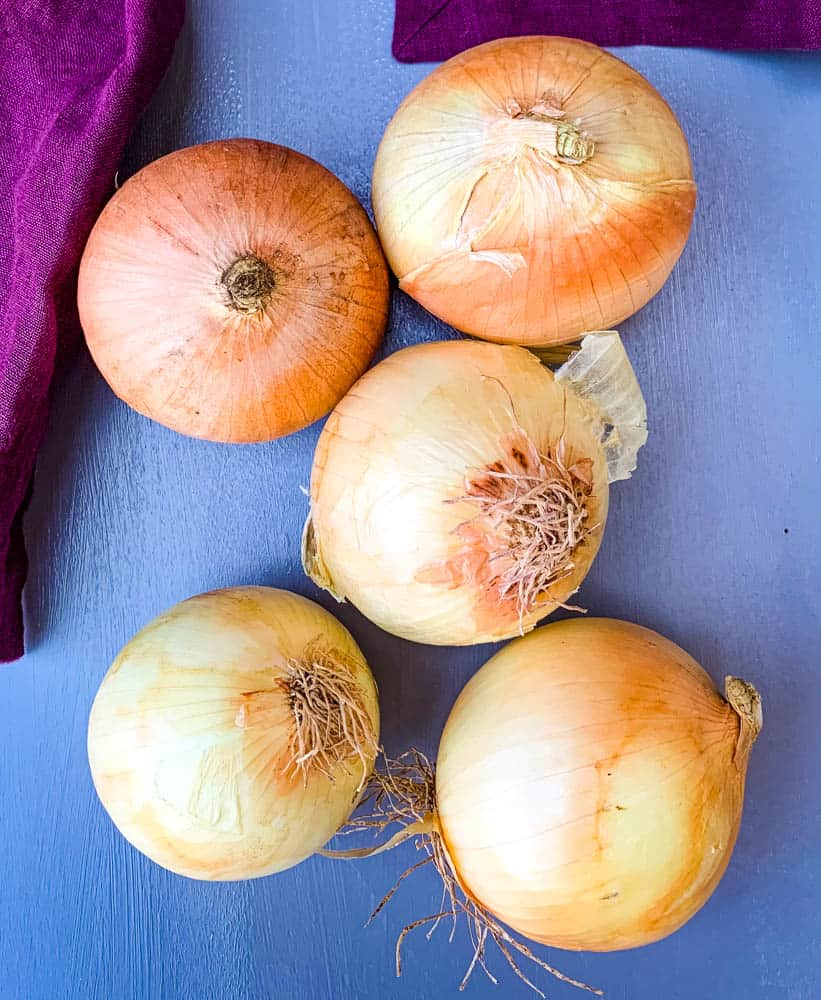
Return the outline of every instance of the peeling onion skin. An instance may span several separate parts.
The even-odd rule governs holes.
[[[696,194],[687,142],[672,111],[655,89],[637,71],[593,44],[568,38],[534,36],[491,41],[460,54],[434,69],[404,100],[385,131],[375,162],[372,194],[377,227],[388,261],[400,280],[400,287],[434,314],[466,333],[492,341],[545,346],[574,339],[587,330],[611,329],[644,305],[662,286],[682,252],[690,229]],[[557,139],[557,124],[572,131]]]
[[[464,340],[420,344],[398,351],[370,370],[339,403],[326,423],[316,449],[311,478],[310,546],[315,552],[305,565],[313,579],[340,599],[349,599],[365,616],[390,633],[425,644],[461,645],[500,640],[529,630],[577,590],[597,553],[606,521],[609,491],[600,427],[589,408],[559,384],[528,350]],[[484,577],[450,582],[435,572],[461,560],[460,527],[476,518],[477,508],[463,499],[466,477],[506,456],[501,445],[520,426],[541,452],[554,448],[564,432],[568,461],[592,460],[592,491],[587,504],[590,534],[573,552],[575,566],[570,575],[551,586],[541,602],[520,619],[515,605],[499,599]]]
[[[444,729],[437,761],[436,794],[441,830],[454,867],[465,890],[516,931],[538,942],[571,950],[611,951],[644,945],[667,936],[688,920],[709,898],[727,867],[740,825],[749,750],[761,726],[760,699],[757,719],[729,706],[702,668],[679,647],[650,630],[625,622],[603,619],[575,619],[552,624],[511,643],[486,663],[461,692]]]
[[[166,869],[198,880],[241,880],[272,874],[297,864],[321,848],[352,812],[363,776],[363,765],[354,759],[336,767],[333,780],[313,770],[304,777],[284,770],[289,761],[290,716],[287,695],[277,686],[289,659],[298,660],[314,641],[346,655],[378,741],[379,713],[376,686],[363,655],[347,630],[326,610],[298,595],[266,587],[244,587],[206,593],[178,604],[143,628],[120,652],[102,682],[91,711],[88,732],[89,763],[97,794],[118,829],[133,846]],[[367,754],[369,774],[375,754]]]
[[[257,140],[231,139],[183,149],[151,163],[125,182],[105,208],[90,236],[80,268],[78,299],[81,321],[92,357],[114,392],[135,410],[181,433],[224,442],[253,442],[273,439],[302,428],[326,414],[366,368],[382,338],[388,314],[388,273],[376,235],[362,206],[340,180],[315,161],[288,148]],[[242,262],[250,260],[252,275],[241,275]]]

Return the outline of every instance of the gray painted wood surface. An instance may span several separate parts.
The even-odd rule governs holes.
[[[661,630],[686,648],[718,679],[730,672],[755,680],[764,696],[766,726],[752,759],[744,825],[729,872],[706,908],[674,938],[641,951],[607,956],[552,953],[561,969],[606,988],[610,998],[808,1000],[819,993],[818,871],[821,867],[819,511],[819,390],[821,383],[821,58],[817,55],[759,55],[633,48],[622,52],[672,103],[690,139],[700,194],[694,233],[680,265],[660,296],[622,328],[650,407],[650,439],[633,480],[616,486],[602,552],[580,595],[590,612],[628,618]],[[439,899],[434,878],[423,872],[405,886],[370,930],[361,925],[414,851],[349,865],[316,858],[281,876],[246,884],[208,885],[178,879],[142,858],[119,837],[94,796],[85,758],[85,721],[96,687],[116,651],[139,627],[176,600],[212,587],[250,582],[281,585],[318,597],[299,567],[299,531],[317,426],[269,446],[229,447],[183,439],[125,409],[82,355],[61,380],[26,527],[33,563],[26,598],[29,652],[24,661],[0,671],[0,993],[3,1000],[289,1000],[293,998],[412,998],[453,996],[470,954],[464,929],[450,946],[443,927],[429,944],[421,935],[407,942],[405,976],[393,978],[393,945],[402,923],[434,911]],[[397,65],[390,56],[391,1],[195,0],[171,71],[130,147],[125,173],[181,145],[229,135],[252,135],[292,145],[332,168],[367,204],[370,167],[381,132],[399,101],[428,68]],[[423,648],[387,637],[346,606],[339,612],[368,655],[381,686],[385,741],[392,752],[414,743],[432,753],[457,690],[491,651]],[[445,327],[396,294],[386,350],[447,334]],[[468,995],[503,998],[529,995],[509,974],[497,989],[477,973]],[[574,996],[572,989],[541,979],[552,998]]]

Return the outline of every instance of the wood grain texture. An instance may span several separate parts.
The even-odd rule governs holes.
[[[663,293],[622,329],[647,396],[651,434],[634,479],[615,487],[603,549],[580,597],[591,612],[629,618],[664,632],[702,662],[717,680],[727,672],[754,679],[764,697],[766,726],[752,757],[746,814],[730,871],[706,908],[674,938],[640,951],[608,956],[552,953],[559,967],[606,989],[611,1000],[721,998],[804,1000],[818,993],[821,741],[815,719],[821,698],[819,569],[821,328],[821,58],[816,55],[749,55],[634,48],[622,54],[669,98],[691,143],[700,194],[691,244]],[[453,996],[471,952],[463,930],[449,946],[446,929],[408,941],[405,976],[394,979],[392,945],[403,922],[435,911],[439,896],[432,876],[420,872],[367,932],[364,918],[415,853],[412,848],[356,864],[314,859],[287,873],[248,884],[203,885],[170,875],[140,856],[119,837],[94,796],[85,756],[85,721],[97,684],[120,646],[151,617],[181,598],[212,587],[243,583],[284,585],[335,607],[301,574],[298,537],[317,426],[270,445],[231,447],[186,440],[132,413],[115,399],[83,355],[61,381],[26,526],[33,564],[26,599],[29,654],[0,673],[0,996],[4,1000],[386,1000]],[[249,0],[242,4],[196,0],[170,74],[130,147],[125,173],[178,146],[228,135],[251,135],[295,146],[331,168],[367,203],[370,168],[380,135],[395,106],[427,68],[395,64],[390,57],[391,0]],[[425,648],[389,638],[345,606],[339,615],[361,643],[380,683],[386,743],[394,752],[413,742],[432,753],[455,693],[492,650]],[[447,335],[445,327],[397,293],[386,349]],[[508,975],[499,989],[477,974],[469,995],[504,999],[531,995]],[[553,1000],[576,995],[570,988],[546,982]]]

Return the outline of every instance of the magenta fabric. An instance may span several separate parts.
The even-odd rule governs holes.
[[[392,52],[398,60],[409,62],[438,61],[493,38],[538,34],[555,34],[581,38],[605,46],[647,45],[703,47],[721,49],[821,49],[821,0],[397,0]]]
[[[184,17],[184,0],[0,0],[0,662],[16,659],[23,653],[22,590],[27,570],[21,521],[30,489],[36,453],[45,429],[50,387],[59,355],[78,333],[75,290],[77,266],[90,229],[113,186],[113,181],[127,138],[167,66]]]

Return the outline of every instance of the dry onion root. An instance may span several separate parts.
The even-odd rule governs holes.
[[[276,683],[287,699],[292,718],[289,759],[285,769],[285,774],[298,773],[306,785],[311,772],[318,772],[333,782],[338,767],[348,773],[349,762],[356,762],[361,775],[360,789],[365,782],[378,748],[372,721],[359,686],[356,662],[340,650],[326,648],[321,641],[315,641],[307,647],[301,657],[287,661],[284,675]]]
[[[580,351],[554,375],[527,350],[466,341],[430,343],[398,351],[366,374],[333,411],[318,442],[311,477],[311,508],[304,537],[303,564],[314,581],[340,599],[348,599],[386,631],[420,642],[456,645],[497,640],[526,632],[558,606],[565,607],[585,576],[598,549],[607,515],[609,481],[629,476],[646,435],[646,416],[641,392],[617,334],[607,333],[586,336]]]
[[[385,131],[375,160],[372,201],[381,242],[402,288],[437,316],[466,333],[497,342],[544,346],[574,339],[584,331],[613,327],[640,308],[660,289],[682,251],[690,229],[696,194],[686,139],[671,109],[644,77],[623,62],[595,45],[569,38],[536,36],[495,40],[462,53],[435,68],[404,100]]]
[[[277,872],[300,862],[318,850],[348,817],[372,770],[378,744],[379,714],[375,683],[362,654],[346,629],[321,607],[297,595],[261,586],[210,592],[180,603],[144,628],[121,651],[100,686],[89,719],[88,750],[92,776],[101,801],[122,834],[150,859],[179,874],[206,880],[248,879]]]
[[[414,837],[425,857],[406,871],[375,911],[379,912],[405,877],[418,868],[432,863],[443,880],[443,904],[436,913],[407,925],[397,942],[397,971],[402,940],[415,928],[464,915],[475,951],[462,986],[478,964],[485,969],[487,941],[493,940],[519,976],[540,992],[517,967],[517,955],[534,961],[559,978],[590,990],[541,960],[507,928],[535,942],[572,950],[608,951],[645,945],[669,935],[694,915],[714,891],[730,859],[740,824],[749,752],[762,726],[761,699],[750,683],[728,676],[723,699],[701,667],[677,646],[652,631],[628,623],[603,619],[576,619],[553,624],[509,644],[474,675],[456,700],[440,741],[436,774],[425,756],[413,750],[372,777],[365,814],[355,814],[345,831],[386,830],[396,822],[403,827],[382,846],[324,853],[348,858],[367,857]]]
[[[515,937],[483,906],[469,895],[461,885],[448,854],[437,819],[435,801],[435,767],[421,751],[413,748],[394,760],[384,757],[384,768],[372,773],[358,810],[339,833],[343,835],[367,831],[380,834],[396,823],[404,824],[404,829],[379,848],[319,851],[325,857],[348,859],[369,857],[413,838],[417,850],[423,851],[426,857],[407,868],[381,900],[368,919],[366,927],[381,913],[405,879],[421,868],[431,864],[442,881],[443,892],[439,911],[406,925],[398,935],[395,948],[395,965],[397,977],[402,974],[402,945],[410,932],[430,924],[427,935],[428,941],[443,919],[452,921],[450,941],[454,938],[460,917],[464,916],[474,953],[458,988],[463,991],[478,965],[496,986],[499,982],[486,964],[488,942],[495,944],[516,976],[545,1000],[545,995],[522,971],[518,961],[524,957],[561,981],[600,996],[602,991],[566,975],[534,953],[529,947]]]
[[[533,456],[525,469],[513,471],[500,461],[467,480],[465,493],[454,501],[475,504],[480,514],[457,527],[457,535],[469,538],[475,535],[477,521],[484,520],[486,534],[498,539],[498,547],[488,553],[488,564],[494,569],[487,584],[497,592],[500,602],[514,598],[519,620],[519,632],[524,633],[524,617],[534,610],[553,586],[572,574],[575,567],[574,554],[590,535],[600,529],[600,523],[589,524],[588,502],[593,488],[592,459],[580,458],[568,469],[565,463],[566,444],[563,435],[556,444],[555,455],[539,453],[529,438],[523,442]]]

